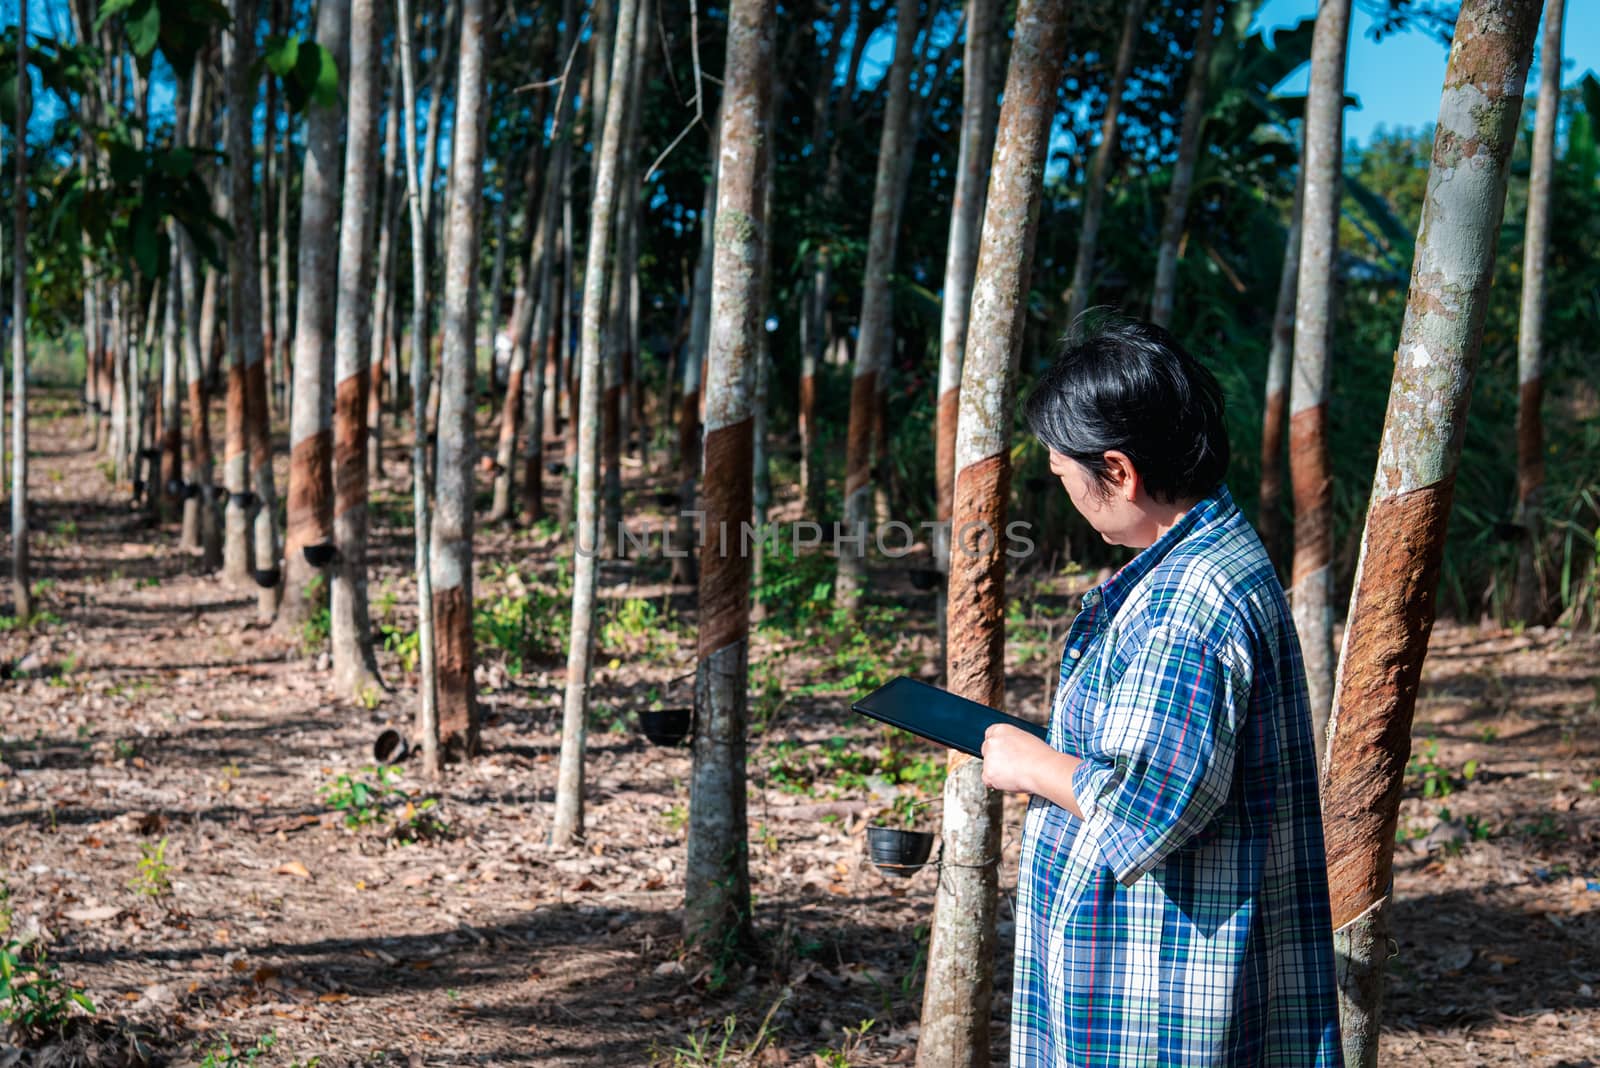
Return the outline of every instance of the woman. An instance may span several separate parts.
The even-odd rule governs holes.
[[[1020,867],[1012,1019],[1013,1066],[1330,1066],[1340,1063],[1333,950],[1312,730],[1301,656],[1285,595],[1260,541],[1222,483],[1230,455],[1217,380],[1160,327],[1117,321],[1072,346],[1040,380],[1024,411],[1074,505],[1107,542],[1142,550],[1115,575],[1087,594],[1067,639],[1047,743],[1014,727],[993,726],[983,743],[984,779],[991,788],[1034,795],[1025,819]]]

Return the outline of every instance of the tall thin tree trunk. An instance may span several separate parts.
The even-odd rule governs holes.
[[[424,775],[435,780],[440,772],[440,749],[430,556],[431,524],[426,457],[426,402],[428,391],[426,275],[426,235],[415,137],[416,109],[415,75],[409,0],[396,0],[397,34],[402,76],[405,176],[412,262],[410,274],[412,290],[410,342],[410,376],[413,420],[412,479],[414,518],[414,568],[417,579],[419,659],[420,680],[416,728],[421,736]]]
[[[180,517],[183,512],[182,425],[182,382],[178,332],[182,311],[176,270],[170,270],[166,280],[160,310],[160,386],[159,475],[153,496],[158,516],[163,523],[172,517],[175,508]],[[170,242],[175,252],[177,244],[175,232]],[[188,543],[184,538],[180,532],[180,544],[188,548]]]
[[[267,413],[267,389],[260,324],[261,306],[253,196],[251,132],[256,96],[254,33],[233,33],[228,39],[231,43],[228,122],[229,200],[233,238],[230,246],[228,323],[230,347],[242,353],[245,440],[249,456],[249,478],[253,488],[253,570],[258,590],[258,619],[269,624],[275,616],[281,587],[271,441]],[[256,0],[233,0],[233,27],[254,27],[256,17]]]
[[[1199,153],[1211,55],[1214,44],[1219,0],[1206,0],[1201,12],[1188,83],[1183,102],[1179,149],[1175,162],[1158,249],[1157,267],[1152,291],[1150,318],[1159,325],[1169,326],[1174,309],[1180,248],[1185,229],[1190,194]]]
[[[1066,46],[1067,7],[1052,0],[1020,0],[976,267],[960,396],[953,517],[956,530],[1004,531],[1010,476],[1009,442],[1015,383],[1015,351],[1021,346],[1049,136]],[[1002,795],[983,785],[981,762],[951,751],[944,795],[942,858],[928,958],[917,1060],[920,1067],[988,1064]],[[994,708],[1004,707],[1004,636],[1006,556],[1004,539],[956,536],[950,559],[946,677],[950,691]]]
[[[198,544],[202,551],[202,567],[208,573],[222,566],[222,541],[217,519],[208,401],[205,376],[204,341],[209,339],[202,326],[205,316],[204,303],[197,292],[203,287],[197,280],[200,273],[197,251],[187,233],[180,233],[180,280],[184,313],[183,350],[191,433],[191,459],[194,491],[188,499],[197,505]]]
[[[584,279],[578,421],[579,446],[577,462],[573,597],[552,843],[567,847],[583,835],[585,728],[592,655],[599,540],[599,431],[603,343],[602,320],[606,304],[607,258],[614,222],[625,108],[613,107],[606,112],[596,169]],[[617,85],[626,85],[632,53],[638,0],[619,0],[610,72]]]
[[[371,383],[369,318],[371,299],[377,120],[379,106],[378,53],[383,40],[378,0],[352,0],[350,10],[348,106],[337,272],[338,289],[334,338],[333,514],[332,531],[335,555],[332,571],[330,618],[335,689],[355,700],[379,682],[370,626],[367,589],[368,494],[367,463],[368,407]]]
[[[451,137],[452,150],[445,275],[444,326],[440,368],[435,466],[436,518],[432,532],[431,560],[435,619],[438,627],[438,700],[441,743],[458,748],[468,757],[479,751],[478,711],[475,696],[472,604],[473,466],[476,456],[473,389],[478,308],[477,283],[483,179],[486,37],[484,0],[463,0],[454,115]]]
[[[1544,448],[1542,418],[1543,333],[1547,295],[1547,273],[1555,134],[1560,105],[1560,77],[1565,0],[1548,0],[1546,7],[1524,241],[1524,262],[1518,349],[1517,474],[1516,512],[1522,531],[1510,610],[1514,620],[1531,623],[1543,621],[1544,601],[1539,565],[1541,497],[1544,478]]]
[[[13,290],[11,354],[12,390],[12,453],[11,510],[13,614],[18,621],[27,621],[33,616],[28,519],[28,452],[27,377],[28,357],[26,331],[28,258],[26,240],[28,228],[26,138],[31,92],[28,70],[28,3],[18,4],[15,103],[13,129]]]
[[[879,144],[867,256],[864,273],[862,306],[847,433],[844,536],[840,540],[835,597],[837,605],[854,612],[866,581],[866,552],[873,501],[872,488],[873,431],[877,418],[877,378],[886,371],[891,346],[892,300],[888,282],[895,258],[897,235],[894,225],[896,180],[899,174],[910,105],[909,83],[918,26],[915,6],[902,4],[896,8],[896,40],[883,128]],[[848,550],[843,544],[855,538]]]
[[[534,365],[525,403],[529,423],[523,453],[524,466],[523,493],[527,522],[536,523],[543,517],[543,447],[546,430],[554,421],[554,398],[559,386],[558,340],[565,295],[556,271],[558,259],[565,255],[566,231],[558,233],[562,191],[570,180],[570,137],[566,127],[574,96],[563,87],[557,98],[551,130],[551,164],[545,179],[540,221],[535,233],[544,241],[536,264],[530,249],[529,271],[537,265],[536,314],[529,350]],[[563,32],[557,55],[568,55],[574,34],[572,2],[567,0],[563,8]]]
[[[1290,397],[1290,470],[1295,509],[1295,541],[1290,599],[1305,665],[1315,743],[1322,753],[1334,682],[1332,559],[1332,472],[1327,430],[1327,399],[1331,372],[1332,304],[1337,258],[1346,49],[1349,35],[1350,0],[1321,0],[1314,32],[1310,84],[1306,110],[1303,163],[1302,245],[1299,260]]]
[[[299,629],[326,600],[327,559],[315,564],[307,553],[326,553],[333,548],[333,413],[334,335],[338,280],[340,187],[343,168],[341,115],[334,107],[312,107],[305,121],[306,150],[301,177],[301,190],[292,394],[290,404],[290,452],[284,589],[279,622],[289,630]],[[327,3],[318,7],[316,34],[318,43],[333,54],[340,70],[341,85],[347,84],[350,7],[344,3]]]
[[[1094,264],[1110,167],[1118,144],[1118,125],[1124,93],[1142,26],[1145,0],[1127,0],[1123,24],[1101,127],[1101,137],[1093,155],[1084,191],[1083,216],[1071,285],[1069,290],[1067,323],[1074,324],[1087,307],[1092,288]]]
[[[263,395],[269,414],[273,409],[272,399],[277,397],[276,408],[280,411],[289,404],[290,360],[293,343],[292,331],[295,320],[295,292],[291,275],[292,255],[290,223],[290,190],[295,167],[291,121],[283,121],[279,140],[276,198],[272,235],[263,234],[263,239],[275,242],[275,280],[262,278],[262,285],[275,285],[274,307],[276,348],[272,356],[270,373],[262,376],[267,390]],[[275,17],[281,26],[282,14],[280,10]],[[270,135],[265,151],[271,152]]]
[[[1266,379],[1261,458],[1261,474],[1257,529],[1271,559],[1281,570],[1284,553],[1281,508],[1284,460],[1284,438],[1288,401],[1289,376],[1293,353],[1296,294],[1298,283],[1303,214],[1304,169],[1302,165],[1288,227],[1274,316]]]
[[[741,532],[752,510],[753,389],[762,318],[761,281],[768,240],[762,189],[769,141],[775,3],[771,0],[735,0],[730,8],[718,171],[718,218],[705,409],[705,506],[707,529],[699,576],[700,625],[685,887],[684,934],[707,953],[730,944],[747,946],[752,942],[745,783],[751,562]]]
[[[227,358],[224,413],[223,480],[226,497],[223,538],[223,569],[226,580],[237,587],[251,581],[255,569],[250,518],[250,457],[245,347],[239,329],[243,297],[237,268],[244,244],[239,220],[250,218],[235,206],[235,189],[248,196],[248,163],[236,162],[235,154],[249,144],[248,117],[236,124],[236,116],[248,116],[253,108],[252,81],[231,32],[224,37],[225,91],[225,143],[229,153],[228,169],[219,194],[219,212],[230,221],[235,233],[228,246],[226,345]],[[256,14],[254,0],[230,4],[235,27]],[[261,561],[261,568],[272,568],[272,559]]]
[[[1511,154],[1541,5],[1520,0],[1465,0],[1458,18],[1444,83],[1411,280],[1337,678],[1328,751],[1322,763],[1322,797],[1345,1061],[1352,1068],[1376,1066],[1397,819],[1418,683],[1435,613],[1435,598],[1468,408],[1481,344]]]
[[[963,110],[945,270],[935,428],[936,527],[933,547],[937,568],[949,574],[949,545],[955,476],[955,452],[961,379],[968,334],[970,303],[996,125],[993,115],[995,101],[992,42],[999,31],[1000,5],[994,0],[970,0],[967,13],[967,34],[963,62]],[[940,582],[937,599],[941,638],[945,636],[946,585]]]
[[[392,357],[391,330],[395,302],[394,291],[395,248],[394,233],[399,217],[396,178],[400,91],[394,71],[391,67],[383,152],[376,283],[371,321],[369,362],[371,383],[367,409],[367,469],[369,481],[382,477],[382,399],[384,378],[387,371],[393,394],[397,361]]]

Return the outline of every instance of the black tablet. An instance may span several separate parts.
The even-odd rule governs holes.
[[[1046,728],[902,675],[852,705],[854,711],[973,756],[979,756],[987,727],[996,723],[1008,723],[1043,739],[1048,738]]]

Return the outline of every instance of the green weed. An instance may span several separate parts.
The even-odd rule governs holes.
[[[11,893],[8,885],[0,880],[0,1020],[20,1042],[30,1043],[61,1035],[71,1018],[79,1011],[92,1015],[98,1010],[81,991],[62,981],[39,941],[19,939],[13,933],[13,912],[10,902]]]
[[[169,840],[164,837],[157,843],[140,843],[141,856],[137,864],[135,875],[127,883],[128,887],[136,893],[154,899],[159,899],[169,895],[172,889],[171,878],[172,866],[165,860]]]

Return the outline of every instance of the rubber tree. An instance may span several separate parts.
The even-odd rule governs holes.
[[[150,494],[157,516],[163,523],[170,519],[175,507],[181,517],[183,494],[182,440],[182,386],[179,326],[182,315],[176,264],[179,256],[174,254],[170,259],[167,275],[163,280],[162,298],[158,313],[160,317],[160,390],[158,400],[160,421],[158,443],[160,454],[158,479]],[[176,254],[177,244],[175,223],[171,228],[171,246]]]
[[[934,545],[937,567],[948,572],[949,535],[955,473],[955,451],[961,378],[968,333],[970,305],[995,127],[994,40],[999,32],[1000,4],[995,0],[971,0],[967,12],[967,35],[964,47],[962,119],[945,267],[935,431],[937,526]]]
[[[196,245],[182,227],[174,227],[178,254],[175,261],[182,313],[181,332],[183,371],[188,412],[191,484],[185,491],[183,525],[185,547],[201,549],[203,571],[212,572],[222,564],[221,532],[217,522],[205,355],[214,327],[215,272],[207,272],[203,282]],[[177,131],[186,146],[200,143],[204,118],[204,67],[196,67],[191,79],[187,123],[179,123]],[[205,305],[206,283],[210,283],[212,303],[208,310]]]
[[[254,34],[230,31],[225,40],[228,92],[226,139],[228,154],[228,200],[232,238],[229,245],[228,296],[228,340],[230,355],[227,413],[228,438],[225,474],[229,491],[228,543],[238,555],[227,562],[251,568],[258,590],[258,618],[270,623],[276,611],[281,580],[275,518],[276,500],[267,417],[266,383],[261,326],[260,280],[253,198],[251,135],[256,83]],[[230,10],[233,28],[255,26],[256,0],[235,0]],[[252,535],[247,550],[233,543],[234,532],[243,527]]]
[[[250,456],[245,345],[239,326],[245,315],[240,259],[248,245],[253,255],[254,243],[249,207],[250,177],[247,160],[250,142],[249,117],[253,110],[254,79],[249,68],[253,61],[254,39],[242,40],[231,31],[224,35],[225,95],[225,142],[229,153],[224,196],[233,233],[228,246],[227,297],[227,369],[224,411],[223,478],[227,496],[224,514],[223,568],[226,579],[239,586],[251,580],[254,564],[250,509]],[[255,24],[256,0],[234,0],[229,9],[233,27]],[[262,568],[273,568],[276,554],[260,562]]]
[[[371,391],[369,322],[372,298],[378,119],[381,28],[379,0],[352,0],[350,7],[348,110],[337,270],[338,288],[334,335],[333,480],[333,560],[330,605],[332,657],[335,689],[355,700],[379,683],[370,627],[367,587],[368,494],[368,407]]]
[[[1332,360],[1332,311],[1337,268],[1345,71],[1351,0],[1321,0],[1314,30],[1302,160],[1302,235],[1299,259],[1290,396],[1290,471],[1295,507],[1294,544],[1290,599],[1304,661],[1316,744],[1322,751],[1332,694],[1334,670],[1332,590],[1332,470],[1328,436],[1328,400]]]
[[[1175,161],[1158,248],[1156,271],[1152,291],[1150,318],[1160,326],[1170,325],[1175,301],[1178,263],[1194,175],[1198,159],[1211,55],[1215,41],[1219,0],[1205,0],[1200,16],[1187,86],[1183,100],[1178,153]]]
[[[673,532],[672,579],[673,583],[697,583],[698,563],[694,553],[696,533],[693,522],[701,463],[701,410],[704,358],[709,342],[709,325],[712,272],[715,250],[715,226],[718,176],[714,165],[707,181],[699,223],[701,244],[691,296],[690,322],[688,342],[680,355],[680,409],[678,415],[678,448],[680,471],[677,517]],[[711,138],[711,159],[719,158],[720,117]]]
[[[1540,58],[1540,77],[1536,111],[1524,243],[1523,282],[1518,344],[1517,481],[1516,518],[1522,530],[1511,608],[1512,618],[1525,622],[1538,622],[1544,610],[1538,564],[1541,501],[1544,478],[1544,448],[1542,418],[1543,332],[1547,294],[1547,270],[1556,124],[1560,106],[1560,77],[1565,0],[1547,0]]]
[[[1507,175],[1541,5],[1523,0],[1465,0],[1458,18],[1443,87],[1412,272],[1339,666],[1321,789],[1346,1065],[1367,1067],[1377,1063],[1396,828],[1417,692],[1433,619],[1447,526],[1478,358],[1504,205]]]
[[[961,386],[948,595],[946,679],[950,691],[997,709],[1004,706],[1005,511],[1010,481],[1010,445],[1016,357],[1022,343],[1044,169],[1066,46],[1067,9],[1053,0],[1023,0],[1019,5],[985,210]],[[928,957],[917,1062],[921,1067],[988,1064],[1002,795],[983,785],[981,762],[952,750],[945,787],[941,866]]]
[[[1087,307],[1092,288],[1093,271],[1105,196],[1111,165],[1118,143],[1118,124],[1124,94],[1142,25],[1145,0],[1128,0],[1101,126],[1100,138],[1092,157],[1083,195],[1083,215],[1068,300],[1068,323],[1074,323]]]
[[[1281,568],[1283,553],[1282,495],[1284,467],[1284,437],[1288,405],[1289,374],[1293,356],[1295,312],[1302,230],[1303,167],[1288,225],[1271,334],[1264,397],[1261,466],[1257,529],[1270,558]]]
[[[536,294],[541,260],[548,242],[542,196],[537,195],[537,170],[543,152],[530,151],[524,186],[529,199],[528,215],[534,231],[527,257],[516,264],[513,307],[509,329],[512,347],[507,373],[507,384],[502,400],[495,454],[492,505],[486,521],[492,524],[511,517],[515,451],[520,422],[525,412],[526,378],[532,341]],[[494,307],[496,299],[491,297],[489,304]],[[534,128],[543,129],[541,120]]]
[[[844,501],[846,538],[856,539],[849,550],[839,549],[835,601],[841,607],[852,612],[858,605],[866,578],[865,550],[873,502],[872,485],[873,432],[877,414],[877,379],[885,371],[891,346],[892,299],[888,280],[896,256],[895,189],[905,145],[910,105],[910,77],[915,58],[918,6],[903,1],[897,5],[895,47],[888,75],[889,87],[878,151],[855,365],[853,372],[846,446]]]
[[[706,372],[704,512],[707,532],[701,554],[694,736],[685,884],[685,938],[702,947],[749,946],[751,935],[745,780],[747,717],[751,547],[741,535],[751,517],[755,376],[763,318],[761,280],[767,249],[767,222],[763,214],[763,187],[770,144],[770,111],[775,11],[773,0],[734,0],[730,10],[717,169],[719,174],[710,340]]]
[[[476,456],[473,385],[476,360],[477,267],[480,244],[479,218],[482,207],[484,136],[482,115],[487,105],[485,74],[485,0],[462,0],[454,120],[451,137],[451,172],[447,216],[444,307],[435,465],[436,510],[430,555],[436,635],[440,743],[475,756],[480,746],[475,690],[472,604],[473,466]]]
[[[583,834],[585,726],[592,664],[596,585],[599,549],[600,401],[603,370],[603,321],[606,304],[607,261],[618,201],[618,174],[626,107],[609,107],[604,117],[590,217],[582,297],[576,471],[573,593],[552,843],[568,847]],[[618,0],[609,74],[615,89],[628,84],[638,6],[637,0]]]
[[[28,359],[26,329],[28,306],[27,277],[29,261],[26,242],[28,230],[26,133],[31,105],[31,89],[27,57],[28,3],[18,4],[13,130],[13,186],[11,355],[12,389],[12,467],[11,506],[13,614],[18,621],[26,621],[33,616],[28,519],[28,458],[27,373]]]
[[[385,374],[387,370],[393,401],[398,401],[397,388],[398,360],[392,342],[396,308],[395,291],[395,232],[400,217],[396,180],[400,90],[397,77],[391,74],[385,126],[385,137],[381,160],[381,192],[376,277],[371,320],[369,365],[371,381],[367,407],[367,468],[369,481],[382,476],[382,405]]]
[[[334,338],[340,240],[340,185],[344,167],[343,122],[336,106],[312,104],[306,115],[296,273],[297,284],[290,407],[290,446],[284,588],[280,620],[285,629],[298,629],[316,610],[328,592],[320,582],[332,558],[333,487],[332,483]],[[348,84],[350,65],[347,54],[351,15],[350,3],[325,3],[317,6],[316,42],[331,54],[338,67],[340,86]]]
[[[424,775],[437,779],[440,769],[440,748],[430,555],[431,511],[428,487],[425,427],[428,389],[426,273],[426,231],[422,206],[420,170],[415,136],[404,136],[405,182],[411,249],[411,283],[410,378],[413,416],[412,477],[414,532],[414,570],[417,578],[419,669],[420,675],[416,730],[421,739]],[[400,55],[404,129],[416,130],[416,78],[408,0],[396,0],[396,37]]]

